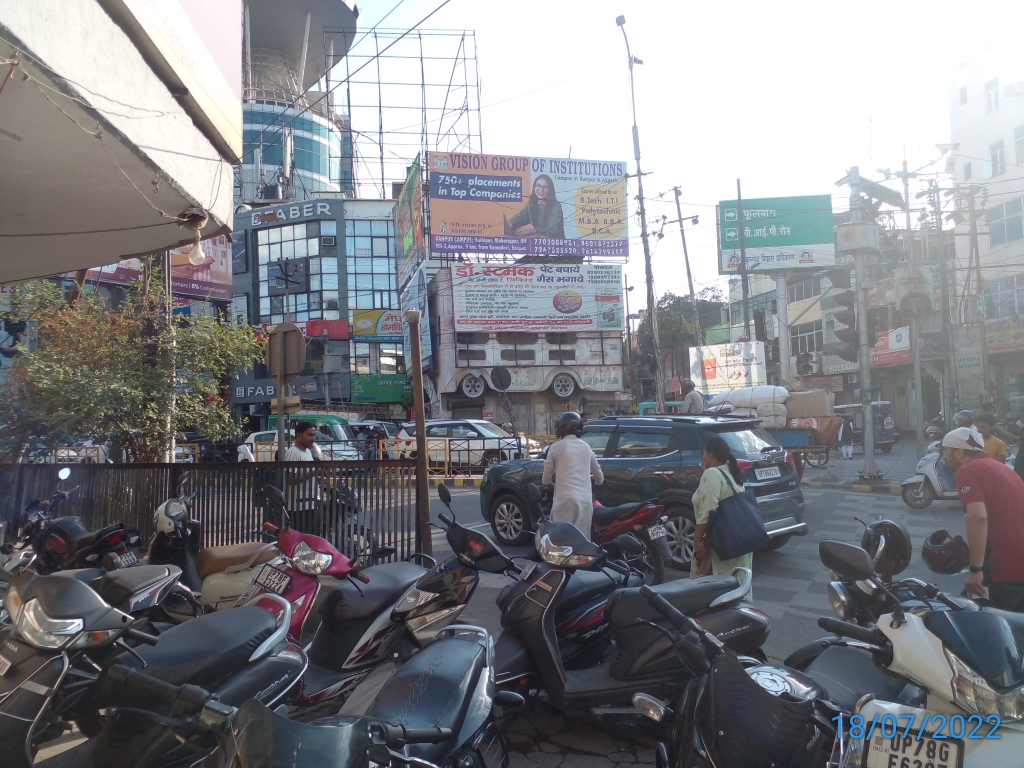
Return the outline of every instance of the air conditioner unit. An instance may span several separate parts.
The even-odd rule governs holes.
[[[859,380],[859,373],[853,373],[852,374],[848,374],[847,378],[847,382],[851,384],[856,384]]]
[[[336,236],[322,236],[321,239],[321,245],[328,247],[332,247],[336,246]]]

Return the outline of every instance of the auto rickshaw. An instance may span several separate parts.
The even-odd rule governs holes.
[[[872,401],[872,408],[874,431],[874,447],[885,453],[890,453],[898,437],[898,429],[892,414],[892,405],[890,401]],[[851,415],[854,422],[854,429],[853,444],[862,446],[864,438],[864,408],[862,403],[837,405],[833,409],[835,414],[844,416]]]

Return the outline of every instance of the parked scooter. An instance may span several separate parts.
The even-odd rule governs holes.
[[[627,565],[643,573],[648,584],[658,584],[664,581],[665,562],[671,559],[671,553],[666,534],[664,507],[654,499],[611,507],[604,507],[594,498],[593,505],[591,540],[609,551],[610,559],[624,561]],[[528,486],[529,499],[540,511],[539,520],[549,520],[553,496],[535,484]]]
[[[957,500],[959,497],[954,474],[947,466],[941,455],[941,443],[935,442],[929,445],[927,453],[919,461],[913,476],[902,481],[902,498],[907,505],[915,509],[924,509],[937,499],[946,500]]]
[[[71,470],[65,466],[58,473],[58,485],[51,498],[44,502],[37,499],[26,505],[18,525],[17,537],[20,546],[17,550],[13,542],[7,542],[1,551],[9,557],[0,566],[10,574],[30,570],[43,575],[67,569],[101,566],[108,570],[135,565],[138,561],[140,538],[139,531],[126,529],[122,523],[116,523],[97,531],[88,531],[77,516],[56,517],[57,508],[78,488],[63,489],[61,484],[71,476]]]
[[[1018,641],[1024,631],[1024,615],[992,609],[981,610],[975,603],[945,595],[930,585],[923,585],[921,607],[906,611],[894,594],[890,596],[892,611],[881,616],[876,626],[869,628],[822,616],[817,625],[835,635],[818,641],[819,651],[805,668],[806,674],[824,686],[847,714],[843,732],[845,752],[841,766],[883,766],[927,764],[977,768],[1018,763],[1024,742],[1024,667]],[[871,557],[862,548],[836,541],[821,542],[819,552],[824,564],[845,580],[877,581]],[[878,588],[891,592],[885,584]]]
[[[604,663],[583,669],[567,670],[559,655],[554,619],[559,600],[576,573],[605,566],[628,574],[627,567],[607,561],[607,553],[568,523],[546,523],[537,531],[538,551],[543,561],[523,574],[507,598],[501,619],[504,630],[495,643],[499,685],[523,694],[544,689],[550,702],[568,712],[579,709],[619,726],[635,725],[631,705],[633,694],[642,692],[664,701],[676,697],[695,674],[671,654],[672,644],[660,629],[646,625],[662,618],[635,589],[620,589],[609,599],[606,614],[614,644],[609,647]],[[750,570],[740,568],[730,576],[714,576],[669,582],[651,588],[682,612],[696,618],[704,628],[739,653],[758,654],[771,626],[767,616],[742,599],[750,589]]]
[[[659,744],[658,763],[683,768],[810,768],[819,764],[834,742],[836,730],[832,720],[837,710],[824,688],[805,675],[788,668],[741,659],[699,623],[683,614],[654,590],[645,586],[638,591],[653,609],[672,627],[644,620],[640,622],[666,636],[679,663],[695,675],[681,692],[667,702],[644,692],[633,695],[633,706],[655,723],[668,727],[669,750]]]

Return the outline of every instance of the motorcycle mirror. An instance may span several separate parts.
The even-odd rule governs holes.
[[[107,572],[119,569],[121,565],[120,557],[113,552],[107,552],[102,558],[100,562],[100,567]]]
[[[371,556],[375,559],[381,559],[393,556],[398,550],[393,546],[385,545],[379,547],[372,552]]]
[[[517,711],[521,709],[525,706],[525,700],[523,696],[512,691],[504,690],[495,693],[493,700],[493,705],[511,711]]]
[[[875,574],[872,559],[865,550],[857,546],[842,542],[832,540],[819,542],[819,556],[822,563],[841,577],[861,581],[874,578]]]
[[[283,510],[286,509],[286,504],[283,492],[275,486],[268,485],[263,488],[267,500]]]
[[[540,503],[542,496],[540,488],[534,483],[528,485],[528,496],[530,501],[535,504]]]
[[[179,478],[177,485],[177,495],[180,497],[182,494],[182,490],[186,483],[191,480],[191,471],[185,471]]]
[[[63,467],[58,473],[58,478],[63,481],[68,479],[71,474],[71,470],[67,467]]]
[[[446,486],[442,484],[437,486],[437,492],[440,499],[446,506],[450,506],[452,499],[450,492]]]

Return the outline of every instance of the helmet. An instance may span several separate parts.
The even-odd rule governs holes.
[[[188,534],[188,529],[187,525],[189,517],[187,505],[180,499],[172,498],[160,505],[154,514],[154,531],[171,537],[186,538]]]
[[[935,532],[926,539],[922,548],[922,556],[931,571],[944,574],[955,574],[960,572],[969,565],[969,552],[968,545],[960,535],[951,538],[947,530],[943,529]]]
[[[570,434],[574,434],[578,437],[582,435],[583,431],[583,424],[581,416],[577,412],[567,411],[559,417],[556,427],[556,436],[560,438]]]
[[[974,423],[975,415],[973,411],[969,410],[963,410],[954,414],[952,424],[952,428],[965,427],[971,427]]]
[[[912,545],[910,536],[904,524],[880,518],[867,525],[861,540],[861,546],[874,560],[877,556],[876,570],[885,580],[889,580],[893,575],[901,573],[909,564],[912,558]],[[884,543],[880,557],[878,557],[878,550],[884,536]]]

